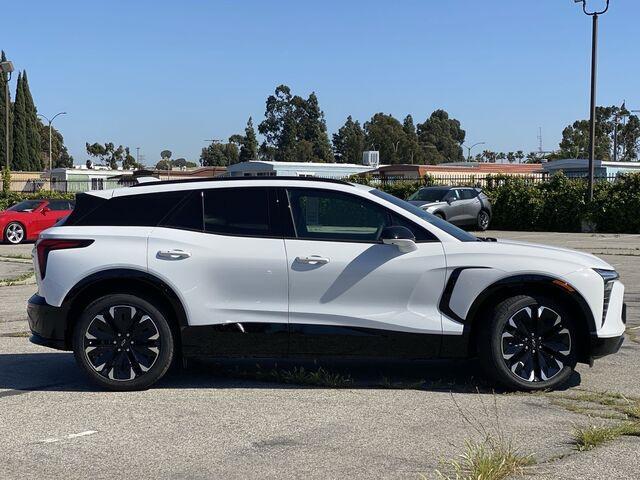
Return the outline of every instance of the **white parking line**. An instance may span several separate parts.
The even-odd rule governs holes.
[[[61,441],[66,440],[72,439],[85,436],[92,435],[99,432],[93,430],[89,430],[78,433],[72,434],[71,434],[58,438],[47,438],[38,442],[39,443],[53,443]]]

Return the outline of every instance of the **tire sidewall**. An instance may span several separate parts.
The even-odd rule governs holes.
[[[489,344],[490,352],[495,370],[495,378],[504,386],[511,389],[526,390],[535,390],[552,389],[566,382],[572,374],[576,363],[576,329],[574,323],[565,308],[548,298],[535,296],[519,296],[516,301],[511,301],[506,309],[504,301],[496,308],[494,317],[491,322]],[[502,357],[502,333],[505,324],[513,314],[526,307],[539,307],[541,306],[549,307],[561,316],[563,326],[569,330],[571,338],[571,350],[569,358],[560,372],[552,378],[546,381],[528,382],[515,375],[509,368]]]
[[[73,337],[73,348],[75,359],[93,382],[104,388],[124,391],[146,389],[157,381],[165,374],[172,362],[174,353],[174,340],[172,331],[164,313],[146,300],[137,296],[126,294],[113,294],[96,299],[85,308],[74,328]],[[150,370],[130,381],[124,381],[112,380],[101,375],[93,367],[86,357],[84,350],[84,335],[91,322],[99,312],[115,305],[129,305],[143,310],[149,314],[155,323],[160,334],[160,350],[159,355]]]

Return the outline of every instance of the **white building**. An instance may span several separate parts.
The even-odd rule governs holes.
[[[365,165],[341,163],[286,162],[265,161],[248,161],[235,164],[228,167],[226,176],[238,177],[245,176],[287,176],[310,177],[333,178],[340,179],[349,177],[349,176],[370,171],[376,168],[370,165]]]

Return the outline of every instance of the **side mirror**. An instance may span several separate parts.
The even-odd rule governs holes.
[[[49,212],[51,211],[49,207],[46,206],[42,208],[41,213],[44,215]]]
[[[417,250],[417,246],[415,242],[415,236],[408,228],[401,226],[391,226],[383,229],[380,236],[382,243],[389,245],[394,245],[403,253],[408,253]]]
[[[450,205],[454,202],[454,199],[451,197],[449,197],[445,199],[446,203]]]

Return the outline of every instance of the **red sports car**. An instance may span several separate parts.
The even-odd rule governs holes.
[[[0,213],[0,230],[2,233],[2,240],[12,244],[18,244],[26,240],[36,240],[40,232],[51,227],[58,221],[71,213],[75,205],[73,201],[67,200],[54,200],[40,199],[38,200],[26,200],[19,203]]]

